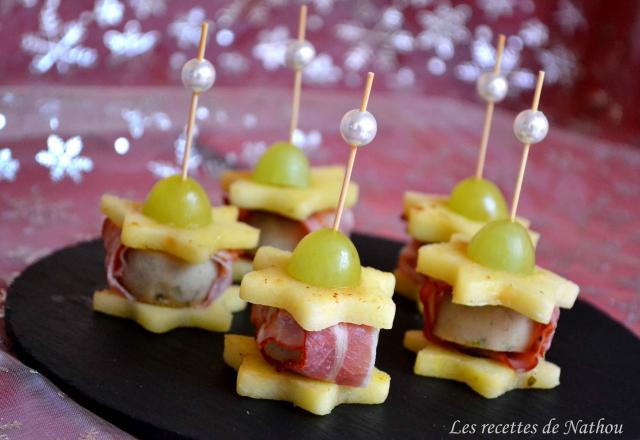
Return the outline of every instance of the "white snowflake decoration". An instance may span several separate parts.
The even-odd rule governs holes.
[[[194,7],[185,14],[179,17],[169,25],[168,33],[176,38],[178,47],[181,49],[187,49],[199,44],[202,23],[206,18],[206,14],[203,8],[199,7]]]
[[[94,7],[94,17],[97,24],[101,27],[108,27],[117,25],[122,21],[125,6],[118,0],[97,0]]]
[[[475,34],[475,38],[471,45],[471,60],[461,63],[457,65],[454,73],[457,78],[466,82],[475,82],[481,73],[493,69],[495,62],[496,51],[494,46],[493,37],[493,32],[487,26],[481,25],[476,28]],[[523,90],[533,89],[535,83],[535,74],[529,69],[520,67],[520,62],[524,45],[523,39],[518,36],[509,36],[507,40],[502,60],[501,72],[507,76],[509,81],[511,94],[516,94]]]
[[[199,131],[196,125],[194,125],[192,135],[193,139],[187,167],[188,171],[196,171],[203,161],[203,158],[196,145],[195,146],[195,141],[199,135]],[[182,165],[182,161],[186,144],[186,126],[174,143],[174,157],[176,164]]]
[[[523,39],[525,45],[536,48],[544,46],[547,44],[549,36],[549,31],[547,26],[538,19],[532,19],[523,23],[519,32],[520,37]]]
[[[48,0],[40,13],[40,28],[38,33],[27,33],[22,36],[21,47],[28,53],[34,55],[30,65],[31,70],[38,75],[48,72],[55,65],[59,74],[65,74],[71,65],[86,68],[93,66],[97,59],[97,50],[80,45],[85,38],[87,30],[86,25],[82,20],[74,20],[63,24],[56,13],[59,5],[59,0]]]
[[[456,77],[466,82],[475,82],[482,72],[493,69],[496,58],[496,50],[494,44],[492,31],[488,26],[482,25],[476,28],[475,33],[475,38],[470,46],[471,57],[471,61],[463,62],[456,66],[455,73]],[[520,61],[523,44],[521,38],[512,36],[508,38],[503,55],[501,66],[501,72],[506,75],[517,69]]]
[[[266,150],[267,146],[266,142],[262,141],[247,141],[242,144],[241,157],[242,163],[246,164],[247,166],[252,167],[257,163],[259,159]]]
[[[146,128],[153,127],[165,132],[170,129],[172,125],[171,120],[167,114],[163,112],[156,112],[146,115],[140,110],[134,109],[123,109],[120,114],[127,124],[132,138],[137,139],[141,138],[144,134]]]
[[[516,0],[477,0],[477,4],[479,8],[483,11],[488,18],[494,21],[502,16],[512,16],[516,4]]]
[[[544,50],[539,53],[538,57],[543,69],[546,73],[545,78],[549,84],[554,84],[559,83],[565,86],[571,85],[578,69],[576,56],[572,51],[563,46],[559,45],[548,50]]]
[[[135,17],[141,20],[144,20],[152,16],[160,16],[164,14],[166,10],[166,0],[129,0],[129,5],[134,9]]]
[[[157,178],[163,178],[178,174],[181,172],[182,161],[186,144],[186,127],[174,142],[174,163],[163,161],[150,161],[147,167],[150,172]],[[187,170],[191,173],[196,172],[203,162],[203,157],[194,143],[199,133],[197,125],[194,125],[192,134],[193,138]]]
[[[310,64],[303,70],[303,79],[310,83],[321,85],[326,85],[338,83],[342,77],[343,73],[342,69],[334,64],[331,55],[325,54],[324,53],[316,56]]]
[[[8,148],[0,149],[0,181],[14,181],[17,173],[20,167],[20,164],[18,160],[12,157],[12,151]]]
[[[233,51],[235,52],[229,52],[221,53],[218,57],[217,64],[222,71],[232,74],[240,74],[244,73],[248,71],[250,66],[250,61],[242,53]]]
[[[47,122],[51,130],[55,131],[59,128],[60,122],[58,117],[60,113],[61,109],[61,100],[56,98],[45,98],[36,100],[36,105],[38,108],[39,113]]]
[[[313,4],[314,8],[317,12],[322,14],[325,15],[331,12],[333,9],[336,0],[311,0],[310,4],[311,3]]]
[[[381,18],[372,28],[366,27],[356,22],[349,22],[341,23],[336,26],[336,38],[354,45],[347,50],[344,60],[344,68],[351,72],[357,72],[362,70],[373,61],[375,67],[385,71],[392,71],[399,66],[398,55],[410,52],[414,49],[415,43],[414,35],[403,29],[404,17],[401,11],[395,7],[388,7],[381,12]]]
[[[310,152],[317,150],[321,146],[322,140],[322,135],[320,131],[316,130],[309,130],[307,133],[299,129],[295,129],[293,136],[293,140],[292,143],[303,151]]]
[[[50,177],[55,182],[59,181],[66,176],[70,177],[75,183],[79,183],[82,179],[82,173],[90,172],[93,168],[93,162],[89,157],[79,156],[83,148],[82,140],[80,136],[75,136],[65,141],[59,136],[52,134],[47,138],[47,150],[38,152],[35,157],[37,162],[50,170]]]
[[[105,32],[103,39],[105,45],[110,51],[112,56],[116,58],[132,58],[151,51],[155,47],[159,40],[160,36],[159,32],[153,31],[142,33],[140,29],[140,22],[133,20],[126,23],[123,32],[112,30]]]
[[[388,79],[388,83],[391,88],[400,89],[414,87],[416,80],[415,72],[411,68],[407,67],[400,67],[396,73]],[[432,73],[437,74],[438,67],[432,65],[428,70],[432,71]],[[431,63],[436,62],[442,62],[438,58],[437,61],[431,61]]]
[[[160,179],[172,176],[180,173],[180,168],[171,163],[164,162],[158,161],[152,161],[148,163],[147,169],[152,173],[152,175],[157,178]]]
[[[255,2],[243,0],[233,0],[227,9],[231,13],[227,15],[235,15],[236,19],[241,11],[242,17],[250,26],[259,27],[265,25],[269,19],[273,10],[285,7],[293,4],[294,2],[290,0],[264,0]]]
[[[467,5],[462,4],[453,7],[447,3],[439,4],[433,11],[424,11],[418,15],[417,20],[424,30],[416,36],[418,47],[425,50],[434,50],[438,57],[444,60],[451,59],[455,53],[455,46],[460,43],[466,43],[470,38],[470,32],[466,25],[472,14],[471,8]]]
[[[581,10],[569,0],[561,0],[557,10],[554,14],[555,21],[560,25],[564,32],[570,35],[573,35],[577,29],[585,27],[587,22]]]
[[[263,66],[267,70],[274,70],[285,65],[285,54],[287,45],[289,41],[289,30],[284,26],[277,26],[270,30],[266,29],[261,31],[258,35],[258,43],[252,48],[252,55],[257,59],[261,61]]]

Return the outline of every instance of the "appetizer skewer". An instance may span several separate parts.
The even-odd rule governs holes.
[[[109,289],[95,292],[93,300],[94,310],[116,316],[135,320],[146,329],[159,334],[181,326],[193,326],[215,331],[225,331],[230,328],[233,311],[242,310],[246,304],[238,298],[238,289],[231,287],[232,253],[228,250],[248,249],[256,246],[259,236],[258,230],[237,221],[238,211],[235,207],[212,207],[207,194],[197,181],[187,176],[195,113],[199,94],[209,89],[215,80],[215,68],[204,58],[207,30],[207,24],[203,22],[198,57],[187,62],[182,71],[183,84],[192,90],[192,95],[181,175],[170,176],[157,182],[151,190],[143,204],[109,195],[103,195],[100,208],[106,216],[102,232],[106,253],[105,262]]]
[[[496,102],[500,102],[507,95],[508,83],[504,75],[500,73],[501,64],[505,41],[505,36],[500,34],[496,51],[496,63],[493,71],[482,74],[477,80],[477,92],[487,104],[475,175],[459,182],[453,189],[449,196],[427,194],[411,191],[406,192],[404,198],[403,218],[407,221],[407,230],[412,240],[401,250],[395,275],[397,279],[397,292],[413,300],[417,300],[420,289],[425,280],[424,276],[416,272],[417,252],[423,244],[446,242],[458,234],[470,237],[489,221],[508,217],[507,207],[503,194],[497,186],[483,176],[494,106]],[[535,245],[539,237],[535,232],[530,232]],[[524,219],[517,220],[528,227],[528,221]]]
[[[293,144],[299,116],[302,71],[315,57],[315,48],[305,37],[307,8],[304,4],[300,10],[298,38],[290,43],[286,52],[287,65],[294,70],[294,81],[291,120],[289,130],[288,142],[278,142],[269,147],[259,160],[252,171],[230,171],[223,174],[221,181],[228,203],[241,208],[241,219],[262,231],[259,246],[273,246],[290,252],[305,235],[322,227],[330,227],[334,218],[338,192],[344,172],[344,167],[335,166],[311,168],[304,152]],[[354,216],[350,208],[357,203],[358,187],[355,183],[350,183],[346,197],[344,217],[340,229],[348,235],[354,226]],[[254,249],[241,255],[234,264],[234,279],[239,280],[250,270]]]
[[[523,225],[515,220],[530,145],[543,140],[548,132],[548,121],[538,107],[544,72],[539,73],[532,109],[521,112],[514,121],[515,136],[524,144],[523,154],[509,218],[491,221],[479,230],[470,240],[455,239],[447,243],[429,244],[419,247],[416,271],[426,277],[420,292],[420,299],[424,308],[424,331],[408,331],[405,336],[404,346],[417,354],[414,372],[420,375],[462,381],[486,398],[494,398],[514,388],[553,388],[559,384],[560,367],[545,360],[545,354],[550,347],[559,316],[559,308],[572,308],[580,289],[574,283],[535,265],[535,249],[529,233]]]
[[[243,396],[262,399],[286,400],[312,413],[322,415],[330,413],[334,407],[342,403],[377,404],[387,399],[391,378],[374,367],[379,330],[391,328],[395,312],[392,296],[395,282],[392,274],[361,266],[358,253],[353,244],[339,229],[352,168],[358,148],[372,142],[377,130],[375,118],[365,110],[374,74],[369,73],[362,106],[345,114],[341,123],[341,135],[351,146],[351,152],[333,227],[316,230],[302,239],[292,253],[271,247],[259,247],[253,263],[254,270],[244,276],[240,289],[240,297],[252,304],[251,320],[257,330],[255,338],[236,335],[225,335],[224,361],[238,371],[237,392]]]

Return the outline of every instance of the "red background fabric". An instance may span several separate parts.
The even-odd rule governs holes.
[[[338,134],[338,121],[346,110],[357,107],[365,71],[377,72],[370,107],[379,122],[379,137],[358,156],[353,177],[363,188],[356,212],[358,231],[407,240],[399,215],[405,189],[445,194],[474,168],[485,106],[475,94],[474,77],[493,63],[490,48],[500,31],[509,37],[504,65],[511,83],[511,93],[496,109],[485,175],[496,182],[510,200],[521,148],[510,129],[516,112],[531,105],[531,79],[541,67],[548,72],[540,108],[551,118],[550,137],[532,149],[519,210],[543,236],[537,254],[539,264],[573,280],[581,286],[581,299],[591,302],[640,336],[640,235],[637,219],[640,214],[639,85],[640,49],[638,36],[640,6],[637,2],[476,0],[468,3],[439,0],[315,0],[310,2],[308,38],[314,43],[319,56],[304,76],[299,141],[314,164],[344,163],[348,152]],[[9,350],[2,319],[7,285],[26,265],[62,246],[98,236],[101,219],[97,202],[105,191],[142,200],[156,179],[177,170],[180,144],[176,142],[186,119],[189,95],[180,85],[179,67],[195,54],[194,30],[204,17],[212,21],[207,57],[218,67],[218,83],[201,98],[195,156],[190,173],[201,181],[214,201],[219,201],[218,177],[223,168],[252,165],[268,144],[287,136],[292,74],[282,65],[282,52],[295,27],[299,2],[238,0],[208,2],[153,0],[98,0],[94,1],[11,0],[0,5],[0,350]],[[68,399],[60,405],[58,392],[45,383],[44,391],[32,403],[47,401],[56,408],[45,415],[12,406],[12,399],[0,398],[0,424],[0,437],[30,438],[25,419],[44,435],[58,418],[72,420],[81,410]],[[31,386],[42,387],[41,376],[31,378],[28,368],[0,351],[1,394],[20,398]],[[65,425],[58,436],[117,436],[116,430],[90,415],[77,424]],[[113,46],[124,31],[129,31],[130,42]],[[71,46],[50,44],[77,38]],[[184,16],[191,17],[191,25],[182,27]]]

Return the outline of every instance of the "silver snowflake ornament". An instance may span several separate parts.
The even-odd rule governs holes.
[[[246,57],[240,52],[234,51],[222,53],[218,56],[217,63],[222,71],[232,74],[240,74],[244,73],[248,71],[250,67],[250,60]]]
[[[265,70],[274,70],[285,65],[285,55],[287,46],[289,42],[289,30],[284,26],[276,26],[275,28],[262,30],[258,35],[258,43],[252,49],[252,55],[257,59],[261,61]]]
[[[178,47],[181,49],[187,49],[193,46],[197,46],[200,40],[201,26],[202,22],[206,20],[206,14],[204,9],[200,7],[194,7],[185,14],[180,16],[173,22],[169,26],[168,33],[176,38]],[[210,26],[210,30],[212,30],[212,26]]]
[[[126,108],[121,111],[121,115],[127,124],[131,136],[135,139],[140,139],[144,134],[147,127],[156,128],[162,131],[166,131],[170,129],[172,125],[172,121],[166,113],[162,112],[155,112],[148,114],[144,114],[141,110],[135,109],[126,109]]]
[[[8,148],[0,149],[0,181],[14,181],[20,166],[20,164],[18,160],[12,157],[12,151]]]
[[[496,51],[493,41],[493,31],[485,25],[479,25],[475,31],[475,37],[470,46],[471,60],[463,62],[457,65],[454,72],[456,77],[465,82],[475,82],[482,73],[493,69],[495,63]],[[502,60],[501,71],[508,79],[510,87],[509,94],[516,95],[525,90],[531,89],[535,86],[536,75],[528,68],[524,68],[520,64],[525,44],[521,36],[509,36],[507,40]]]
[[[322,143],[322,135],[320,131],[313,129],[306,132],[299,129],[297,129],[294,131],[292,143],[299,148],[304,151],[308,153],[319,149]]]
[[[303,73],[303,78],[310,83],[322,85],[335,84],[342,78],[343,74],[342,68],[334,64],[331,55],[323,53],[316,56],[310,64],[305,69]]]
[[[108,27],[117,25],[122,21],[125,6],[118,0],[97,0],[94,6],[94,17],[97,24],[101,27]]]
[[[143,20],[148,18],[152,16],[160,16],[164,14],[166,10],[166,0],[129,0],[129,4],[134,10],[135,14],[138,19]]]
[[[519,35],[522,39],[525,45],[530,47],[537,48],[545,46],[548,42],[549,38],[549,29],[544,23],[537,19],[532,19],[523,23],[519,32]]]
[[[496,59],[496,50],[493,39],[493,32],[487,25],[480,25],[475,30],[475,36],[470,46],[471,60],[462,63],[455,67],[455,76],[464,81],[471,82],[475,82],[481,73],[493,69]],[[523,44],[522,40],[518,37],[508,37],[501,64],[501,72],[506,75],[519,66]]]
[[[150,52],[156,45],[160,37],[159,32],[155,31],[150,31],[142,34],[140,24],[136,19],[126,22],[123,33],[113,29],[105,32],[103,39],[105,45],[110,51],[113,58],[132,58]]]
[[[34,56],[30,64],[30,69],[37,74],[47,73],[54,65],[60,74],[65,74],[71,66],[86,68],[93,66],[97,59],[97,50],[80,45],[86,37],[87,25],[83,20],[79,19],[64,23],[60,20],[57,10],[60,0],[47,0],[40,13],[40,27],[38,33],[29,33],[22,35],[21,46],[24,51]]]
[[[456,44],[465,43],[470,39],[470,32],[466,25],[472,14],[472,10],[469,6],[464,4],[453,7],[446,3],[441,3],[432,11],[425,11],[419,14],[417,18],[419,23],[424,29],[417,36],[417,44],[422,49],[429,50],[433,49],[439,57],[446,60],[454,57]]]
[[[543,50],[538,54],[538,58],[546,74],[545,78],[549,84],[555,84],[559,83],[565,86],[571,86],[573,83],[579,68],[576,55],[573,52],[562,45],[557,45],[547,50]]]
[[[82,179],[82,173],[90,172],[93,168],[93,162],[89,157],[79,156],[83,148],[83,143],[80,136],[75,136],[65,141],[59,136],[52,134],[47,138],[47,150],[41,151],[36,154],[36,162],[49,169],[51,179],[55,182],[59,181],[66,176],[70,177],[75,183],[79,183]]]
[[[163,161],[150,161],[146,167],[156,178],[163,178],[178,174],[181,172],[182,161],[186,144],[186,126],[174,142],[174,163]],[[203,157],[195,143],[195,141],[199,133],[198,126],[194,124],[192,136],[193,141],[191,151],[187,168],[190,173],[195,173],[203,163]]]
[[[569,0],[562,0],[559,5],[557,11],[553,14],[556,21],[561,27],[564,32],[569,35],[573,35],[578,29],[583,28],[587,26],[587,22],[581,10]]]
[[[365,69],[369,64],[373,64],[375,68],[388,72],[393,71],[399,67],[398,57],[402,54],[413,52],[415,44],[415,37],[408,31],[403,29],[404,17],[400,9],[393,6],[382,9],[379,19],[372,28],[355,22],[340,23],[335,27],[337,38],[353,45],[346,51],[344,59],[344,67],[349,72],[357,72]],[[349,75],[346,79],[351,80]]]
[[[516,5],[517,0],[477,0],[477,4],[479,8],[483,11],[488,18],[494,21],[502,16],[512,16],[514,8]]]

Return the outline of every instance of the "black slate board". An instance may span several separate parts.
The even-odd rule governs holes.
[[[377,366],[392,375],[390,396],[384,405],[345,405],[337,407],[331,415],[319,418],[284,402],[253,400],[235,394],[235,371],[222,363],[223,335],[190,329],[180,329],[161,336],[148,333],[132,322],[91,312],[90,299],[94,289],[105,286],[102,245],[97,240],[59,251],[26,269],[9,288],[6,317],[9,333],[22,360],[47,376],[64,391],[84,405],[132,434],[144,438],[256,438],[355,439],[392,438],[401,439],[446,437],[456,420],[475,425],[477,434],[485,423],[537,423],[537,438],[550,418],[555,417],[561,434],[568,420],[623,424],[623,435],[616,438],[640,438],[640,341],[625,329],[589,305],[579,301],[571,311],[563,312],[556,337],[548,358],[562,366],[561,386],[551,391],[513,391],[495,400],[485,400],[460,383],[419,377],[411,374],[415,355],[401,348],[404,330],[420,327],[420,318],[411,302],[399,298],[394,330],[381,332]],[[353,237],[364,264],[388,270],[394,266],[400,243],[359,235]],[[246,311],[236,316],[232,333],[252,334]]]

